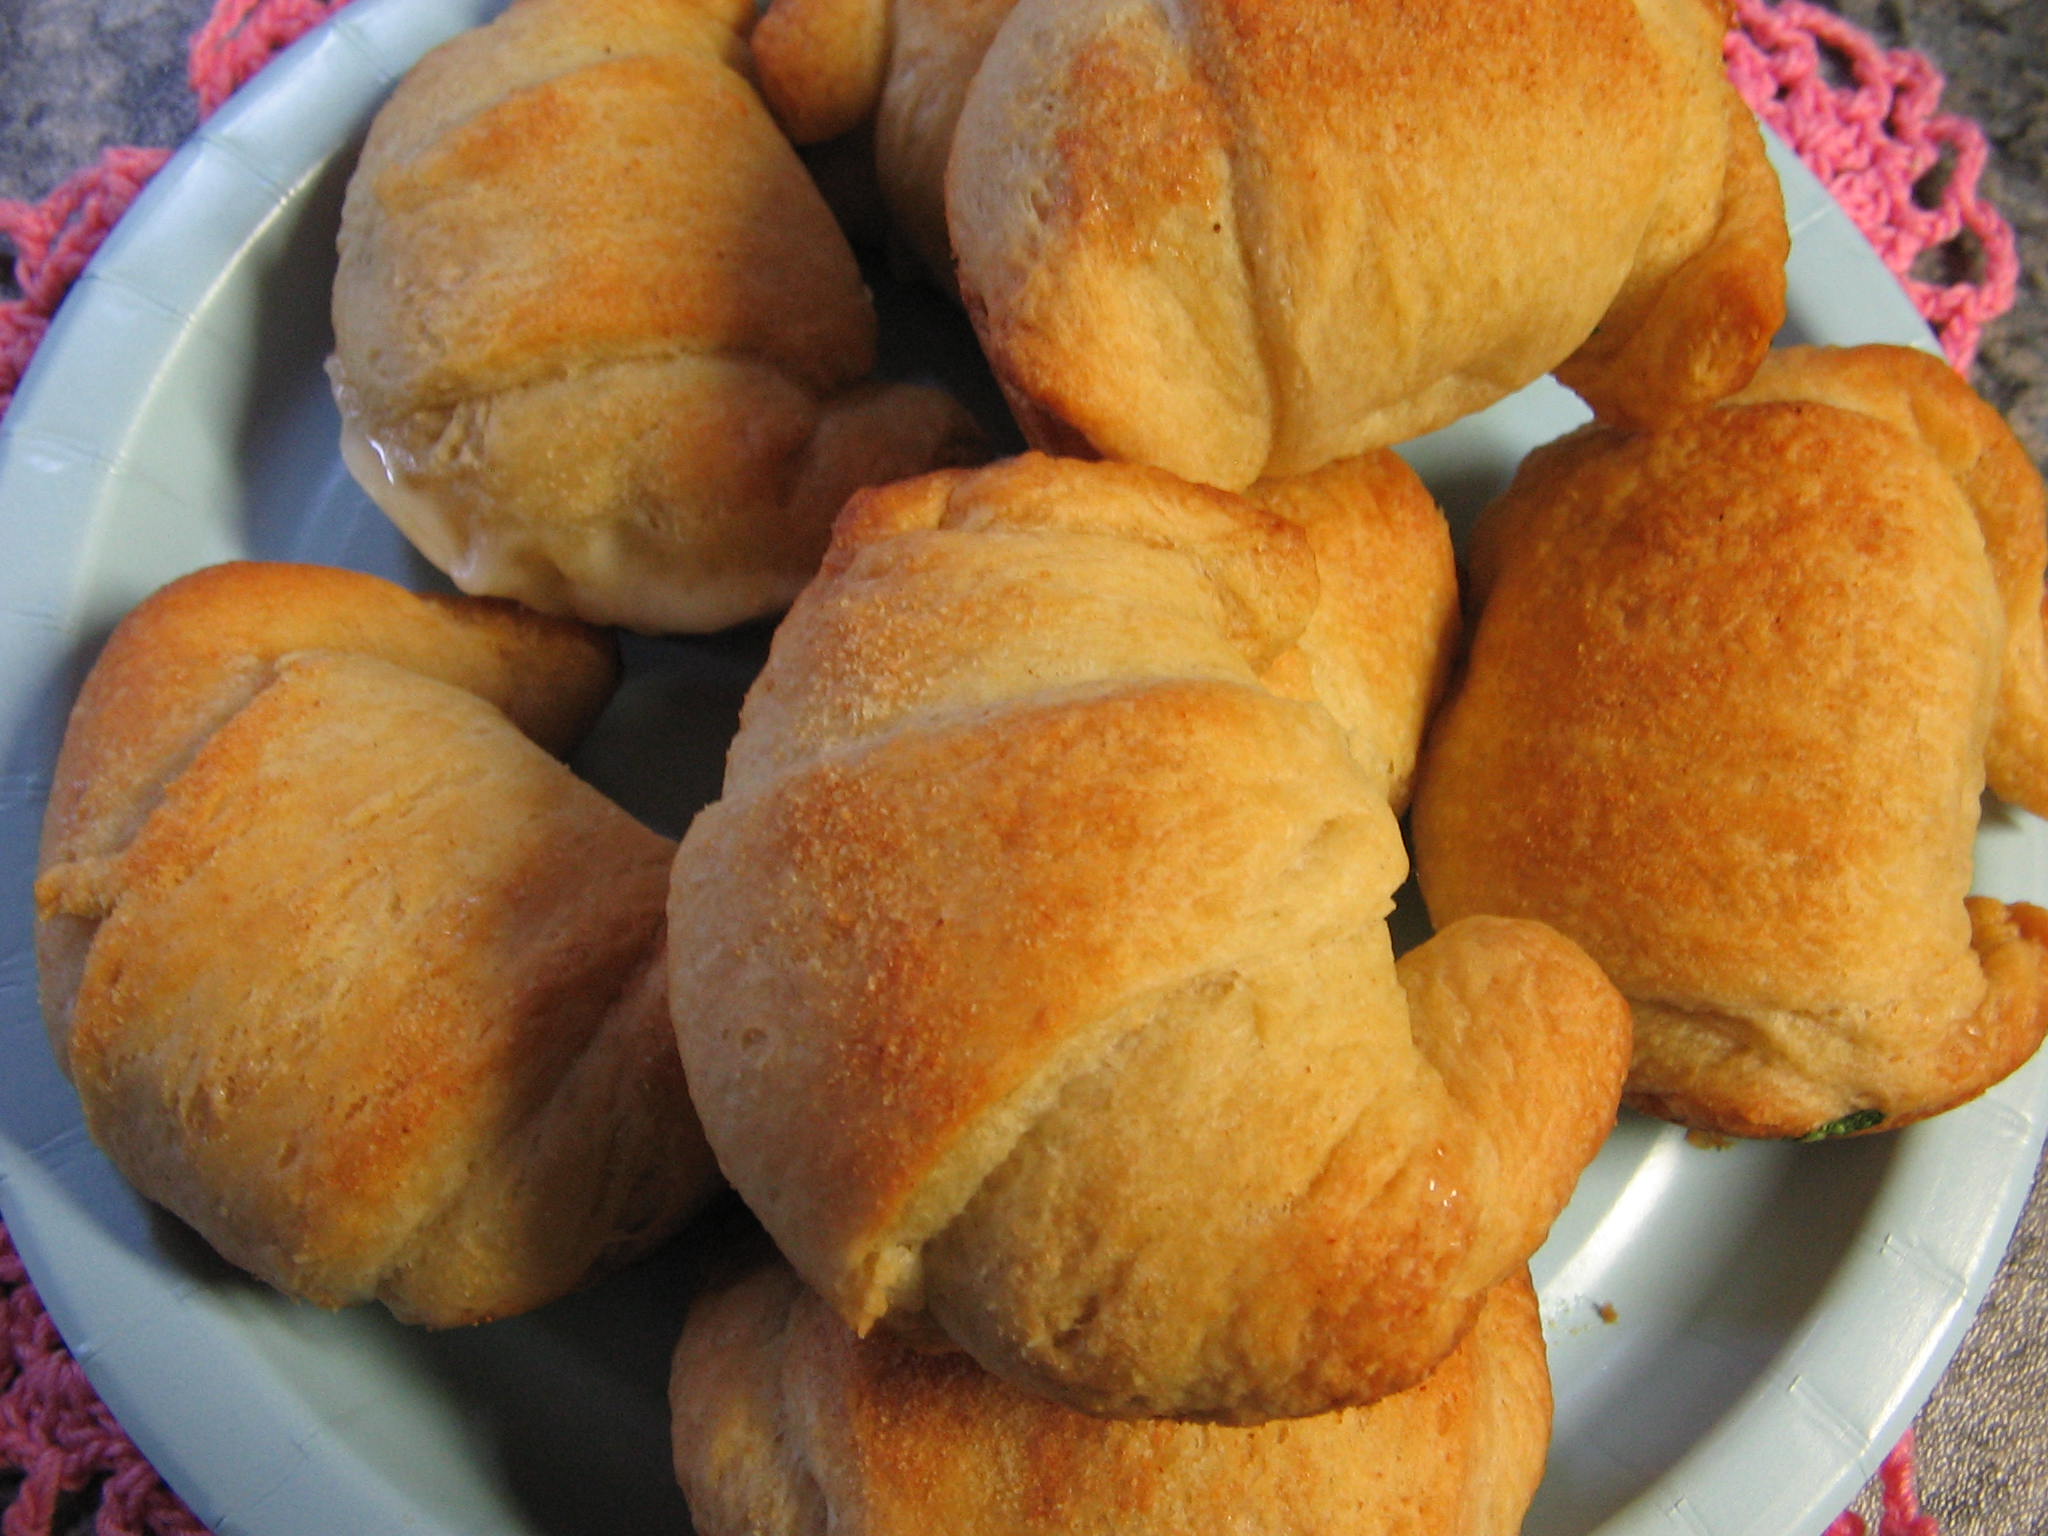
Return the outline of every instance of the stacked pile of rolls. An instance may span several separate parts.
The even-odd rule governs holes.
[[[1937,361],[1896,348],[1778,349],[1787,240],[1776,177],[1719,61],[1725,15],[1710,1],[774,0],[522,0],[424,59],[379,115],[348,188],[330,366],[349,467],[458,593],[420,597],[358,573],[244,563],[189,575],[145,600],[110,638],[79,699],[51,800],[37,891],[44,1013],[95,1137],[138,1188],[284,1292],[445,1327],[539,1306],[668,1240],[727,1183],[773,1241],[774,1260],[692,1304],[673,1361],[675,1471],[704,1532],[1376,1531],[1478,1536],[1516,1531],[1544,1472],[1552,1399],[1529,1263],[1625,1104],[1716,1134],[1799,1138],[1889,1130],[1969,1100],[2030,1057],[2048,1026],[2048,913],[1969,894],[1981,793],[2048,811],[2043,483],[1998,417]],[[775,621],[715,798],[671,842],[561,766],[619,676],[612,625],[667,636]],[[1592,422],[1534,454],[1462,543],[1396,448],[1549,374],[1582,397]],[[960,307],[1008,412],[982,421],[930,380],[898,378],[849,230]],[[1412,873],[1435,931],[1403,949],[1389,921]]]

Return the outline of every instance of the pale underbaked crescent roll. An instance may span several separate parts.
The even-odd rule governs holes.
[[[1936,358],[1901,348],[1776,354],[1744,395],[1695,419],[1650,436],[1591,428],[1535,453],[1474,534],[1472,654],[1425,755],[1414,820],[1418,877],[1437,921],[1483,912],[1539,917],[1578,939],[1633,1001],[1637,1036],[1628,1097],[1651,1112],[1727,1134],[1793,1136],[1898,1126],[1970,1099],[2027,1059],[2048,1025],[2048,913],[1967,896],[1988,760],[1991,788],[2032,808],[2048,810],[2042,619],[2044,500],[2040,479],[2002,421]]]
[[[848,245],[748,78],[752,0],[520,0],[500,18],[428,54],[379,112],[345,198],[333,309],[336,349],[331,366],[350,469],[425,555],[467,591],[516,597],[540,609],[655,631],[711,629],[780,609],[815,569],[834,513],[851,489],[968,458],[976,433],[963,408],[935,388],[873,384],[877,319]]]
[[[616,668],[608,642],[587,629],[492,601],[420,598],[372,577],[314,567],[243,564],[209,568],[161,589],[119,625],[81,690],[56,770],[36,887],[42,1000],[52,1042],[95,1139],[139,1191],[181,1216],[227,1258],[290,1294],[331,1306],[378,1298],[404,1319],[441,1325],[498,1318],[542,1304],[666,1237],[718,1184],[686,1094],[667,1016],[662,950],[669,841],[642,827],[556,761],[608,697]]]
[[[722,799],[695,819],[674,862],[670,988],[691,1088],[722,1168],[797,1268],[850,1325],[953,1340],[1000,1376],[1090,1412],[1245,1421],[1322,1412],[1412,1386],[1457,1342],[1485,1291],[1527,1259],[1612,1123],[1627,1046],[1626,1007],[1582,953],[1538,924],[1484,920],[1450,930],[1395,964],[1385,920],[1407,869],[1373,718],[1321,700],[1299,647],[1337,641],[1353,623],[1405,623],[1418,642],[1388,667],[1404,696],[1438,666],[1443,630],[1332,605],[1318,631],[1319,589],[1356,580],[1343,549],[1239,498],[1143,469],[1023,457],[978,474],[945,472],[855,497],[820,575],[786,618],[742,715]]]
[[[1313,0],[1234,6],[1218,0],[1021,0],[1000,26],[966,89],[946,165],[944,205],[960,290],[997,378],[1034,447],[1159,465],[1188,478],[1232,488],[1417,436],[1490,404],[1552,369],[1612,420],[1655,421],[1723,396],[1746,381],[1783,317],[1786,234],[1780,193],[1753,120],[1722,72],[1723,7],[1708,0],[1450,0],[1423,6]]]
[[[1535,1298],[1524,1272],[1491,1291],[1464,1341],[1421,1385],[1368,1407],[1259,1427],[1095,1419],[1005,1386],[962,1357],[921,1354],[883,1336],[860,1341],[784,1268],[773,1267],[697,1304],[675,1352],[671,1389],[675,1464],[700,1536],[998,1536],[1186,1536],[1198,1532],[1250,1531],[1279,1536],[1513,1536],[1543,1472],[1552,1401]]]

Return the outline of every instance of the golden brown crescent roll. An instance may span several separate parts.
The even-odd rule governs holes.
[[[1411,438],[1481,408],[1554,369],[1605,417],[1658,420],[1722,396],[1746,382],[1782,318],[1787,238],[1779,190],[1753,120],[1722,72],[1723,7],[1712,0],[1449,0],[1418,7],[1363,0],[1230,5],[1219,0],[1021,0],[1002,23],[966,90],[946,169],[945,208],[961,292],[995,372],[1034,447],[1157,465],[1226,488]]]
[[[1794,1136],[1896,1126],[1966,1101],[2024,1062],[2042,1038],[2048,913],[1967,896],[1988,757],[1996,791],[2047,810],[2048,739],[2042,712],[2044,497],[2040,479],[1999,417],[1938,359],[1901,348],[1774,355],[1750,389],[1725,406],[1652,435],[1592,427],[1537,452],[1478,525],[1472,558],[1476,625],[1469,662],[1426,753],[1414,818],[1419,880],[1438,922],[1486,912],[1544,919],[1579,940],[1633,1001],[1637,1033],[1628,1096],[1647,1111],[1731,1135]]]
[[[55,771],[36,890],[42,1001],[54,1048],[78,1091],[91,1135],[142,1193],[180,1215],[228,1259],[293,1295],[334,1307],[376,1297],[404,1319],[442,1325],[498,1318],[548,1301],[669,1234],[718,1183],[684,1088],[666,1009],[663,906],[671,845],[575,778],[547,749],[565,750],[608,697],[616,668],[608,641],[584,627],[487,600],[422,598],[369,576],[308,566],[235,564],[181,578],[145,601],[119,625],[82,688]]]
[[[345,198],[333,308],[336,348],[331,367],[350,469],[424,554],[468,591],[516,597],[538,608],[653,631],[713,629],[783,607],[817,566],[835,512],[852,489],[966,458],[975,430],[951,397],[923,386],[872,384],[877,321],[850,248],[750,82],[746,41],[754,0],[519,0],[504,16],[433,51],[407,76],[377,118]]]
[[[978,473],[942,472],[854,498],[821,573],[785,620],[743,713],[722,799],[697,817],[677,854],[670,906],[672,999],[692,1091],[723,1169],[798,1269],[851,1326],[947,1335],[999,1375],[1090,1412],[1244,1421],[1321,1412],[1412,1386],[1454,1345],[1490,1287],[1526,1260],[1612,1124],[1627,1047],[1626,1007],[1582,953],[1539,924],[1483,920],[1447,931],[1396,964],[1384,920],[1407,869],[1384,764],[1407,770],[1367,714],[1340,721],[1298,650],[1358,622],[1403,626],[1422,643],[1388,666],[1401,697],[1437,667],[1442,630],[1318,600],[1351,577],[1337,552],[1320,573],[1308,533],[1242,498],[1143,469],[1026,456]]]
[[[926,1355],[885,1337],[858,1339],[785,1268],[776,1265],[696,1304],[674,1357],[671,1385],[675,1466],[700,1536],[931,1536],[1083,1536],[1187,1536],[1194,1532],[1247,1531],[1269,1536],[1513,1536],[1544,1470],[1552,1397],[1534,1291],[1521,1271],[1489,1291],[1466,1338],[1422,1384],[1373,1405],[1280,1424],[1245,1427],[1093,1418],[1006,1386],[957,1354]]]

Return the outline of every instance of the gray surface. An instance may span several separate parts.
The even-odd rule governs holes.
[[[93,161],[104,148],[121,144],[171,145],[191,133],[197,114],[185,82],[187,40],[209,12],[209,0],[0,0],[0,198],[39,200],[75,170]]]
[[[1942,107],[1981,122],[1995,145],[1984,191],[2013,224],[2021,239],[2023,275],[2019,304],[1986,335],[1974,383],[2005,412],[2040,463],[2048,463],[2048,93],[2048,5],[2041,0],[1839,0],[1834,7],[1890,44],[1917,48],[1936,60],[1950,79]],[[111,143],[170,144],[189,133],[196,116],[184,78],[186,41],[211,8],[211,0],[0,0],[0,198],[39,198]],[[1920,1458],[1923,1502],[1949,1536],[2011,1536],[2048,1528],[2048,1204],[2038,1189],[1993,1291],[1951,1370],[1921,1418]],[[1874,1494],[1868,1491],[1858,1507],[1874,1512]]]

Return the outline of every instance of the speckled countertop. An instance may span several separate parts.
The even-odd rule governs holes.
[[[1930,57],[1948,77],[1942,108],[1980,123],[1994,147],[1982,191],[2015,227],[2023,261],[2017,306],[1986,332],[1973,382],[2009,419],[2039,464],[2048,465],[2048,4],[2041,0],[1833,0],[1831,6],[1888,45],[1914,48]],[[212,0],[0,0],[0,198],[40,198],[110,144],[174,144],[192,131],[196,114],[183,75],[187,40],[211,8]],[[1986,1305],[1919,1422],[1923,1504],[1948,1536],[2019,1536],[2048,1529],[2048,1191],[2037,1189]],[[1867,1490],[1858,1508],[1874,1513],[1874,1490]],[[6,296],[4,257],[0,257],[0,296]]]

